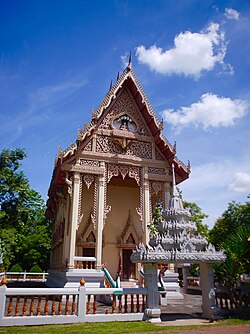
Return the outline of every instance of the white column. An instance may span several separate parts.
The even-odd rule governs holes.
[[[170,200],[171,194],[171,190],[170,183],[168,182],[164,182],[164,209],[168,209],[169,207]]]
[[[145,239],[144,241],[146,245],[149,243],[149,232],[147,226],[150,221],[150,193],[149,186],[148,173],[148,169],[147,167],[143,167],[143,175],[142,179],[143,183],[143,209],[144,221]]]
[[[157,272],[157,264],[155,263],[145,263],[144,266],[144,277],[145,285],[147,289],[147,303],[146,308],[144,312],[146,320],[150,322],[159,322],[161,321],[160,317],[161,311],[159,305],[158,279]]]
[[[76,241],[76,234],[78,219],[79,196],[80,184],[80,173],[76,172],[74,172],[73,177],[73,189],[72,200],[71,217],[70,234],[69,253],[68,264],[68,268],[74,268],[75,245]]]
[[[219,314],[220,308],[216,306],[215,293],[214,286],[213,271],[212,267],[210,264],[202,263],[200,265],[200,282],[202,290],[202,305],[203,317],[205,318],[212,319],[214,320],[219,318],[218,312]]]
[[[97,236],[95,254],[97,260],[96,264],[98,269],[99,267],[100,269],[102,262],[102,237],[103,227],[104,213],[105,193],[105,180],[104,173],[103,175],[99,175],[98,180],[98,189],[97,210]],[[105,163],[101,161],[100,166],[101,167],[105,167]]]

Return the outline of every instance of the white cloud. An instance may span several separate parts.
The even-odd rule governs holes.
[[[202,71],[209,71],[213,69],[216,63],[219,63],[225,65],[223,60],[226,54],[226,45],[224,32],[220,30],[219,24],[215,23],[211,23],[207,29],[198,33],[193,33],[189,31],[181,33],[174,38],[174,47],[165,51],[161,48],[154,45],[146,49],[143,45],[136,47],[136,55],[140,63],[148,65],[152,71],[163,74],[169,75],[174,74],[190,76],[197,78],[200,76]]]
[[[248,157],[241,159],[241,172],[239,172],[239,166],[236,160],[222,159],[205,164],[198,165],[191,168],[190,179],[180,184],[180,189],[182,190],[184,199],[188,201],[197,203],[202,208],[205,213],[209,214],[209,218],[206,222],[211,228],[215,221],[227,208],[227,204],[233,200],[244,203],[246,199],[246,194],[250,193],[250,180],[249,165],[250,161]],[[238,187],[237,190],[232,188],[232,184]],[[240,181],[236,183],[236,175]]]
[[[129,52],[125,52],[125,54],[121,56],[121,62],[122,68],[126,67],[128,65],[129,59]]]
[[[250,173],[241,172],[237,172],[236,174],[235,172],[234,178],[232,183],[230,183],[229,188],[234,191],[239,192],[246,192],[250,193]]]
[[[227,19],[236,20],[238,20],[240,15],[240,13],[235,10],[231,8],[227,8],[226,7],[225,12],[224,14]]]
[[[207,93],[202,95],[199,101],[190,105],[189,107],[181,107],[179,110],[175,111],[172,109],[165,110],[163,113],[163,116],[167,122],[171,124],[178,129],[192,125],[196,126],[196,127],[200,126],[204,128],[204,129],[218,127],[222,126],[226,127],[234,125],[236,120],[242,118],[246,114],[248,105],[247,102],[239,99],[233,100],[229,98],[224,97],[220,97],[211,93]]]
[[[59,102],[68,98],[86,84],[86,78],[76,77],[70,80],[57,83],[57,84],[41,87],[34,91],[29,94],[30,101],[31,103],[32,109],[36,109],[58,103]]]

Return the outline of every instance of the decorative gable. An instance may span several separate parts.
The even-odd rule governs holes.
[[[150,135],[149,131],[143,119],[139,113],[138,109],[136,105],[127,88],[123,88],[123,89],[114,101],[114,102],[106,112],[105,115],[98,128],[101,129],[108,129],[112,130],[113,129],[122,130],[143,135]]]
[[[125,227],[119,239],[118,240],[117,247],[120,248],[130,248],[135,249],[136,245],[140,242],[140,240],[134,226],[133,221],[133,219],[130,210],[129,210],[127,222]]]
[[[93,217],[93,211],[92,209],[88,220],[88,221],[83,230],[80,237],[78,238],[77,242],[77,246],[91,247],[95,247],[96,241],[96,237],[95,235],[96,231],[94,226]]]

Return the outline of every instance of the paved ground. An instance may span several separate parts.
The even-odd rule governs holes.
[[[202,303],[202,295],[195,293],[183,293],[184,299],[180,300],[169,301],[167,306],[161,306],[162,313],[161,317],[162,321],[162,325],[171,325],[171,326],[175,325],[179,326],[180,325],[193,325],[208,324],[212,324],[208,320],[202,319],[201,315],[202,313],[201,305]]]
[[[185,299],[169,302],[168,306],[161,307],[162,311],[162,317],[161,315],[162,322],[155,325],[159,326],[178,326],[201,325],[210,325],[210,327],[205,326],[200,329],[192,329],[174,330],[173,333],[176,334],[250,334],[250,324],[243,325],[227,326],[219,326],[213,327],[213,323],[201,317],[202,311],[201,307],[202,301],[202,295],[195,293],[190,293],[188,294],[183,294]]]

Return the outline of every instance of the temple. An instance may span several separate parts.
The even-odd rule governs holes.
[[[170,199],[174,202],[170,205],[179,206],[178,197],[173,191],[172,165],[174,169],[174,183],[178,184],[189,177],[190,169],[189,162],[186,166],[176,156],[176,144],[171,145],[162,133],[163,129],[163,121],[159,121],[142,88],[133,70],[130,61],[122,74],[117,76],[117,80],[110,88],[107,94],[97,109],[92,111],[91,121],[79,130],[76,141],[64,151],[59,146],[49,190],[46,215],[52,221],[53,231],[53,243],[51,257],[51,267],[49,281],[51,285],[64,286],[79,282],[79,277],[84,276],[89,283],[101,282],[103,275],[101,268],[104,263],[113,277],[119,274],[122,282],[131,281],[138,281],[139,277],[140,263],[133,263],[130,258],[138,243],[149,244],[149,232],[147,225],[152,219],[152,213],[157,203],[161,203],[164,211],[169,209]]]

